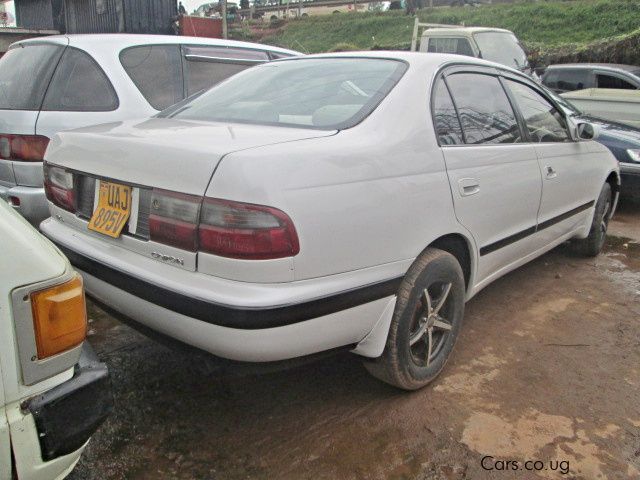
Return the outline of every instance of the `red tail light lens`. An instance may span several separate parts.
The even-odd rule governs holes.
[[[178,193],[164,190],[154,189],[152,193],[149,221],[150,240],[192,251],[197,251],[197,236],[198,220],[200,211],[201,197]]]
[[[23,161],[43,161],[45,152],[49,142],[48,138],[44,136],[34,135],[16,135],[0,134],[0,159]]]
[[[203,204],[200,220],[199,237],[199,250],[225,257],[241,259],[273,259],[294,256],[299,252],[299,243],[297,234],[292,221],[285,213],[274,208],[258,205],[206,198]]]
[[[71,212],[75,212],[75,197],[73,187],[73,174],[62,168],[53,166],[45,163],[44,168],[44,181],[45,193],[48,200],[60,207]]]

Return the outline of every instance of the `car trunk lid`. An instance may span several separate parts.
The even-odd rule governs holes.
[[[108,124],[61,133],[52,140],[46,158],[48,162],[86,173],[92,176],[122,181],[129,184],[159,188],[194,195],[203,195],[217,164],[224,155],[236,151],[267,145],[331,135],[336,132],[254,125],[211,123],[158,118],[141,121],[131,121]]]

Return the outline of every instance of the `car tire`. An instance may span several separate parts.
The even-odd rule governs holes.
[[[365,361],[364,365],[373,376],[396,387],[407,390],[415,390],[423,387],[435,379],[444,367],[452,351],[459,332],[464,314],[465,296],[465,286],[463,273],[460,265],[454,256],[445,251],[429,247],[418,257],[405,276],[398,291],[396,304],[386,344],[382,356],[376,359]]]
[[[609,183],[605,183],[597,200],[593,219],[589,234],[585,239],[580,239],[572,241],[572,247],[574,251],[580,255],[588,257],[594,257],[598,255],[604,246],[612,205],[612,191]]]

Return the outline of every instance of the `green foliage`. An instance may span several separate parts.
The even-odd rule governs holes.
[[[594,41],[629,34],[640,26],[640,0],[578,0],[560,1],[541,0],[506,4],[485,5],[477,8],[469,7],[443,7],[420,10],[419,15],[422,22],[457,24],[463,23],[468,26],[488,26],[505,28],[513,31],[525,44],[536,46],[536,50],[555,49],[564,46],[580,47]],[[400,10],[381,13],[346,13],[312,16],[288,22],[276,31],[265,32],[266,36],[258,36],[256,40],[309,53],[329,51],[339,44],[346,43],[358,49],[407,49],[410,44],[414,19]]]
[[[337,52],[356,51],[361,49],[352,44],[343,42],[337,44],[330,49],[329,52]]]

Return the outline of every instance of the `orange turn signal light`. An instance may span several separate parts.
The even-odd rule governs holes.
[[[31,300],[38,359],[43,359],[68,350],[81,344],[86,337],[87,325],[86,306],[82,278],[76,274],[72,279],[62,284],[32,293]]]

